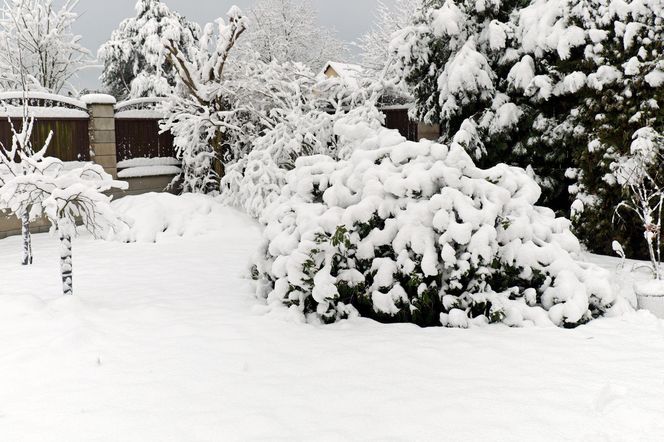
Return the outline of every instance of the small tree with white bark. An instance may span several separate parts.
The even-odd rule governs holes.
[[[45,157],[46,151],[50,143],[52,132],[48,136],[43,145],[38,151],[34,150],[31,139],[35,118],[28,115],[28,109],[24,98],[23,113],[19,132],[9,118],[9,122],[12,133],[12,146],[8,148],[0,143],[0,186],[4,186],[6,182],[19,176],[41,173],[45,166],[51,163]],[[42,215],[41,204],[35,204],[30,206],[20,207],[20,211],[13,211],[14,215],[21,221],[23,252],[22,265],[30,265],[33,261],[30,227],[31,221]]]
[[[611,165],[617,181],[623,188],[628,197],[616,207],[616,214],[620,216],[620,210],[626,210],[635,214],[643,226],[645,240],[647,245],[650,261],[650,268],[655,278],[659,280],[664,279],[664,272],[661,267],[662,257],[662,217],[664,209],[664,138],[653,129],[645,126],[634,133],[629,155],[620,158]]]
[[[73,295],[72,239],[76,234],[76,224],[80,223],[96,237],[120,227],[122,222],[110,205],[111,197],[103,193],[114,188],[127,189],[127,183],[115,180],[98,165],[90,164],[68,171],[63,168],[63,163],[57,159],[47,157],[37,161],[22,155],[21,161],[29,164],[36,172],[17,176],[7,181],[0,189],[0,199],[6,202],[14,213],[23,213],[39,206],[50,222],[52,234],[57,234],[60,240],[60,261],[63,290],[64,295]]]

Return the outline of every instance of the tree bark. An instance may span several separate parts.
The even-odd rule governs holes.
[[[21,215],[21,224],[23,243],[23,256],[22,265],[32,265],[33,261],[31,242],[30,225],[29,214],[27,211]]]
[[[72,240],[70,235],[60,232],[60,262],[63,290],[63,295],[73,295],[73,278],[72,255]]]

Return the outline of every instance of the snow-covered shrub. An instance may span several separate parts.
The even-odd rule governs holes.
[[[348,89],[343,82],[334,80],[315,81],[311,73],[306,73],[301,66],[294,78],[270,83],[271,94],[279,93],[280,99],[274,99],[275,104],[267,117],[272,123],[251,144],[249,153],[227,167],[226,174],[221,182],[223,200],[230,205],[240,208],[255,218],[260,219],[265,208],[277,198],[286,182],[286,172],[293,168],[298,157],[323,154],[336,159],[346,158],[349,152],[341,147],[348,144],[334,132],[336,124],[347,124],[351,121],[368,123],[377,128],[381,126],[382,116],[364,92],[356,89]]]
[[[477,168],[462,146],[455,142],[449,147],[429,141],[408,142],[395,131],[359,124],[337,125],[336,132],[352,145],[350,159],[338,161],[322,155],[298,158],[277,201],[268,208],[264,246],[253,268],[259,294],[271,304],[285,304],[298,313],[327,322],[360,315],[388,322],[413,322],[422,326],[441,325],[460,327],[497,322],[518,326],[533,324],[573,327],[609,312],[617,299],[603,270],[575,262],[573,255],[580,245],[569,229],[569,220],[555,217],[551,209],[535,206],[541,188],[521,169],[500,165],[484,170]]]

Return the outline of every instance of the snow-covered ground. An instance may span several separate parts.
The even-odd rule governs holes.
[[[643,311],[600,321],[572,330],[552,328],[512,329],[500,327],[464,330],[438,328],[422,329],[409,325],[382,325],[363,319],[322,327],[287,322],[277,314],[264,314],[244,276],[248,260],[259,242],[260,228],[246,216],[203,199],[182,200],[166,195],[143,197],[135,204],[120,202],[132,214],[159,214],[150,221],[137,224],[135,238],[153,240],[150,229],[158,229],[157,242],[130,243],[95,241],[85,235],[74,243],[75,297],[63,298],[60,293],[57,241],[47,235],[34,236],[35,266],[21,268],[19,238],[0,240],[0,441],[105,441],[368,440],[534,441],[545,440],[612,441],[659,441],[664,433],[664,323]],[[175,221],[157,206],[186,207]],[[613,272],[627,292],[631,284],[624,272]],[[613,270],[618,260],[590,257]]]

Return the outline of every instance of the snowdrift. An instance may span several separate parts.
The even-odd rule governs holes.
[[[455,142],[449,147],[429,141],[408,142],[395,131],[372,128],[364,124],[339,124],[334,129],[350,143],[354,152],[348,160],[336,161],[323,155],[299,158],[278,200],[268,208],[264,245],[252,269],[259,295],[271,305],[284,305],[308,320],[330,322],[360,315],[386,322],[412,322],[424,326],[439,325],[461,327],[501,322],[511,326],[548,325],[572,327],[611,312],[619,302],[604,269],[576,262],[573,255],[580,251],[579,243],[569,229],[569,220],[556,217],[550,209],[536,206],[541,188],[521,169],[500,165],[487,170],[478,169],[459,142]],[[464,140],[462,132],[455,140]]]
[[[162,239],[167,238],[202,235],[232,227],[232,223],[238,216],[228,216],[236,210],[224,206],[212,197],[199,194],[185,194],[178,196],[168,193],[148,193],[141,195],[124,197],[112,203],[114,210],[121,215],[126,224],[126,228],[112,234],[110,239],[125,242],[156,242]],[[242,220],[247,216],[241,216]]]

